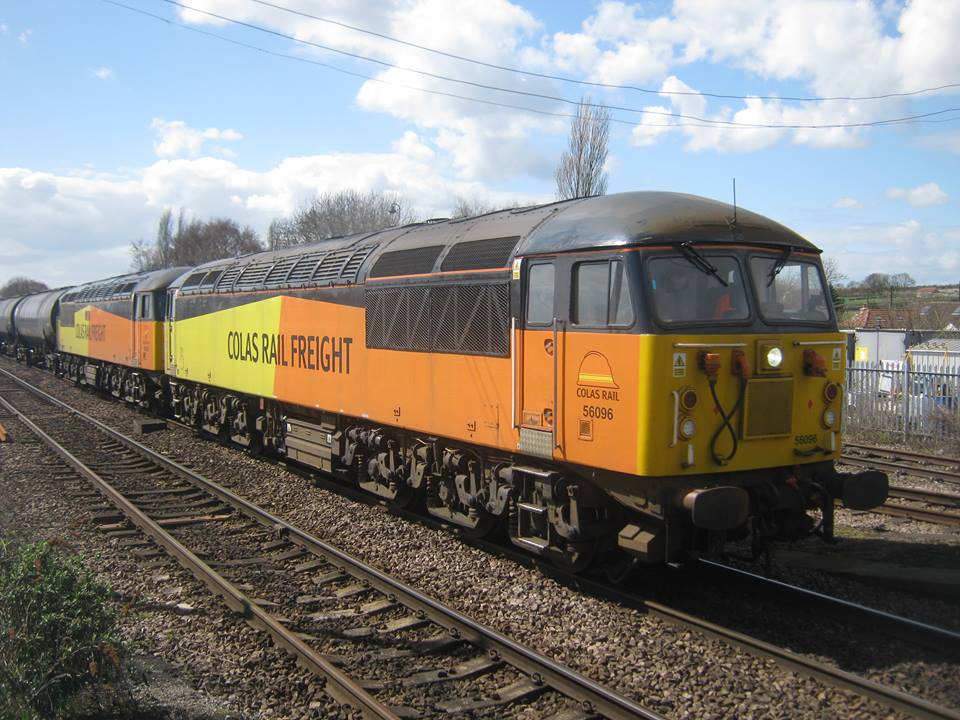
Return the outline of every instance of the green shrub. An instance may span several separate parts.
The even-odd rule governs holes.
[[[0,542],[0,717],[21,720],[63,717],[80,691],[96,683],[106,682],[118,676],[120,667],[115,612],[109,601],[109,590],[86,570],[78,558],[59,551],[47,543],[29,544],[16,548],[10,543]]]

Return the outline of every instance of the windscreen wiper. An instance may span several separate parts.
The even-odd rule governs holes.
[[[768,277],[767,287],[770,287],[774,281],[777,275],[781,272],[792,253],[792,247],[787,246],[781,256],[772,267]]]
[[[710,263],[701,255],[695,250],[689,242],[684,242],[679,245],[681,252],[688,261],[703,273],[714,276],[724,287],[729,286],[728,282],[724,280],[718,272],[718,269]]]

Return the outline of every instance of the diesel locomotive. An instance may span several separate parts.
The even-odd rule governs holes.
[[[636,192],[502,211],[460,220],[431,221],[178,269],[128,276],[57,292],[56,342],[41,338],[47,362],[61,373],[259,452],[265,450],[339,476],[399,506],[415,505],[478,536],[503,528],[513,543],[577,572],[592,564],[661,563],[700,553],[719,553],[727,542],[750,539],[755,553],[772,541],[832,535],[835,499],[852,509],[870,509],[886,500],[887,478],[881,473],[840,474],[833,466],[840,453],[846,353],[815,246],[794,232],[760,215],[704,198],[674,193]]]

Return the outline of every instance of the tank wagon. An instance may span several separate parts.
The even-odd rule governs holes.
[[[68,288],[60,288],[23,296],[13,309],[13,320],[15,344],[15,352],[18,359],[27,364],[43,367],[55,367],[57,357],[56,330],[60,299]]]
[[[13,319],[13,314],[17,304],[22,298],[22,296],[13,297],[0,299],[0,355],[13,354],[16,341]]]
[[[183,267],[121,276],[69,288],[60,299],[57,339],[59,372],[81,384],[90,385],[106,391],[116,397],[147,407],[161,408],[163,403],[164,345],[164,322],[166,315],[167,290],[169,283],[190,268]]]
[[[696,196],[650,192],[589,198],[450,221],[424,223],[204,264],[168,283],[164,381],[174,417],[254,449],[266,448],[347,479],[395,504],[423,503],[429,513],[481,535],[503,525],[514,543],[576,571],[599,559],[606,563],[674,561],[691,552],[716,552],[728,541],[752,537],[755,551],[772,540],[832,534],[834,499],[863,510],[885,501],[887,482],[883,473],[838,474],[834,468],[841,444],[845,352],[815,246],[792,231],[760,215]]]

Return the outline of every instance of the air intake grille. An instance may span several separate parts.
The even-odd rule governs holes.
[[[285,283],[288,274],[297,261],[299,257],[294,256],[282,258],[275,263],[266,277],[264,283],[266,286],[273,287],[279,286]]]
[[[409,275],[430,273],[439,254],[444,249],[443,245],[433,246],[386,252],[378,259],[370,273],[370,277],[374,278],[381,277]]]
[[[234,282],[239,275],[244,266],[236,264],[227,268],[220,277],[216,286],[216,291],[221,292],[230,291]]]
[[[462,354],[505,356],[509,355],[509,285],[505,283],[479,285],[433,286],[410,286],[372,289],[365,292],[367,347],[394,350],[448,352]]]
[[[442,271],[470,270],[505,267],[515,246],[519,240],[519,236],[471,241],[459,243],[453,246],[444,259],[441,266]]]
[[[376,246],[367,246],[356,250],[343,268],[341,275],[343,282],[348,283],[356,283],[359,270],[364,261],[370,254],[374,250]]]

